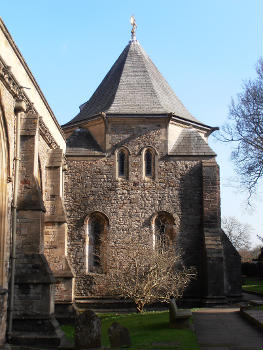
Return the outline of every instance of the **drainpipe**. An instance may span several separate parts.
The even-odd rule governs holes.
[[[10,283],[9,306],[8,334],[8,338],[11,338],[13,318],[14,308],[14,298],[15,276],[15,271],[16,249],[16,241],[17,219],[17,209],[18,187],[19,174],[20,156],[20,125],[21,115],[23,115],[26,110],[26,103],[22,100],[17,100],[15,106],[14,111],[16,115],[16,141],[14,163],[14,187],[13,191],[12,214],[12,221],[11,244],[11,270]]]

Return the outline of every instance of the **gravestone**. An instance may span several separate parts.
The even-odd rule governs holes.
[[[88,310],[81,313],[77,313],[75,325],[75,344],[76,348],[81,348],[79,349],[88,348],[97,348],[101,346],[101,321],[92,310]]]
[[[178,308],[174,298],[172,298],[170,299],[169,310],[169,317],[170,325],[176,321],[176,316],[178,312]]]
[[[185,328],[191,328],[190,319],[192,315],[192,314],[191,310],[185,309],[178,309],[174,298],[170,298],[169,313],[169,327],[172,328],[184,329]]]
[[[131,344],[130,335],[128,329],[125,327],[116,322],[115,322],[109,327],[108,331],[111,347],[118,347],[116,348],[123,347],[129,347]]]

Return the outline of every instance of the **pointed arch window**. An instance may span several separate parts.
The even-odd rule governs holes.
[[[148,179],[155,179],[156,175],[156,151],[153,149],[149,147],[149,148],[144,149],[142,153],[143,159],[142,158],[143,164],[143,178],[147,180]]]
[[[153,172],[154,174],[153,167],[153,156],[152,152],[148,149],[147,149],[144,156],[145,168],[145,176],[148,177],[153,177]]]
[[[126,160],[126,155],[124,151],[125,150],[121,150],[118,155],[118,175],[119,177],[123,177],[125,176]]]
[[[120,148],[122,149],[118,150],[116,158],[116,174],[117,178],[122,179],[128,179],[129,171],[129,151],[125,148]]]

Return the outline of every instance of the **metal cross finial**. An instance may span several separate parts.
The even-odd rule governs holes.
[[[132,33],[132,40],[136,40],[135,32],[137,28],[137,26],[134,15],[132,15],[130,19],[130,22],[132,26],[131,35]]]

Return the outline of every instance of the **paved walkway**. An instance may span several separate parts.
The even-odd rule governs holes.
[[[194,323],[195,329],[200,347],[203,350],[263,350],[263,334],[242,318],[239,312],[239,308],[204,308],[197,311],[193,312]]]
[[[245,292],[242,292],[242,297],[244,301],[248,301],[255,300],[261,301],[263,300],[263,296],[258,295]]]

